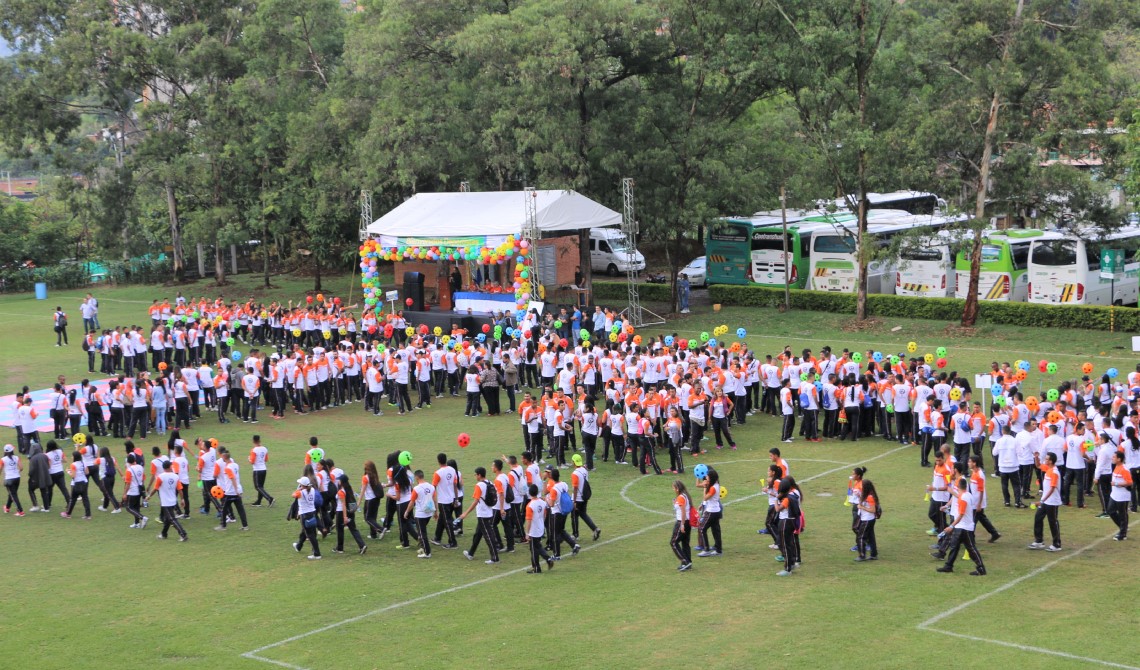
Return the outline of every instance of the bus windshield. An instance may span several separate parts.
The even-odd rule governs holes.
[[[1030,262],[1037,265],[1048,266],[1066,266],[1075,265],[1077,261],[1076,242],[1069,240],[1058,240],[1054,241],[1039,241],[1033,245]]]
[[[843,235],[816,235],[813,247],[814,252],[840,254],[853,254],[856,250],[856,245],[854,237]]]

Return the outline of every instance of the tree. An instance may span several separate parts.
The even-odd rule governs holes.
[[[915,156],[910,172],[921,182],[940,185],[950,193],[960,193],[971,215],[970,281],[961,324],[970,327],[976,322],[983,232],[993,212],[1025,215],[1029,197],[1044,208],[1058,202],[1057,194],[1042,194],[1042,188],[1066,171],[1038,169],[1042,152],[1059,147],[1063,138],[1093,122],[1101,127],[1111,116],[1118,89],[1110,80],[1108,66],[1116,55],[1106,47],[1105,30],[1119,16],[1111,3],[1097,1],[1074,3],[1063,0],[976,0],[960,3],[943,3],[931,0],[909,6],[914,28],[907,36],[908,51],[915,55],[923,81],[916,104],[909,108],[896,136],[903,150]],[[1064,202],[1062,208],[1078,212],[1085,204]],[[1066,149],[1076,154],[1082,141],[1069,141]],[[1086,187],[1068,193],[1091,193]]]

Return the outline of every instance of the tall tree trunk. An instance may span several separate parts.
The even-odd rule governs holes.
[[[177,199],[172,180],[168,179],[164,182],[168,208],[172,253],[173,277],[176,282],[182,282],[185,276],[183,250]]]
[[[314,267],[314,291],[322,291],[321,272],[321,261],[319,257],[316,253],[313,253]]]
[[[968,290],[960,323],[964,327],[973,327],[976,323],[979,310],[979,292],[981,255],[983,244],[983,223],[985,219],[985,204],[987,199],[992,160],[997,131],[997,126],[1000,107],[1000,91],[996,86],[991,100],[987,124],[984,136],[982,156],[980,160],[974,218],[975,228],[971,248],[971,263]],[[1013,21],[1010,28],[1010,35],[1004,45],[1001,59],[1003,66],[1008,60],[1011,47],[1020,26],[1025,0],[1018,0]]]
[[[270,248],[269,225],[267,219],[263,219],[263,228],[262,243],[263,261],[264,285],[267,289],[271,287],[270,278],[270,267],[269,254]]]
[[[857,153],[857,172],[858,204],[856,254],[858,274],[856,319],[862,322],[866,317],[866,303],[868,282],[867,273],[868,260],[865,256],[865,241],[867,230],[867,159],[865,145],[861,140]],[[859,126],[861,130],[866,130],[866,111],[868,92],[868,72],[872,58],[867,52],[866,34],[869,9],[868,0],[861,0],[856,18],[858,29],[858,51],[856,57],[856,66]]]
[[[592,287],[592,260],[590,248],[590,229],[578,229],[579,243],[579,257],[578,264],[581,268],[584,279],[584,287],[587,291],[586,295],[590,298],[590,302],[597,303],[593,300]]]
[[[216,229],[213,235],[213,244],[215,251],[215,265],[214,269],[215,281],[217,286],[224,286],[226,275],[223,254],[220,247]]]

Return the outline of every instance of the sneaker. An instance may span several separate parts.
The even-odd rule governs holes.
[[[990,543],[994,543],[1003,536],[999,533],[996,533],[992,535],[988,541]]]
[[[149,520],[149,517],[144,516],[140,524],[139,528],[145,528]]]
[[[1057,552],[1062,551],[1062,547],[1054,546],[1055,545],[1051,545],[1047,547],[1046,546],[1045,550],[1051,552]]]
[[[602,532],[600,528],[598,528],[594,530],[593,535],[593,541],[597,541],[599,538]]]
[[[319,560],[323,557],[322,556],[316,555],[310,555],[306,557],[309,560]]]
[[[106,508],[102,506],[101,506],[96,509],[99,511],[106,511]],[[7,508],[5,508],[5,513],[7,513]]]
[[[183,535],[179,537],[179,542],[185,542],[188,540],[188,536],[187,535]]]
[[[859,551],[858,550],[858,546],[857,545],[850,547],[850,551],[855,552]]]
[[[784,563],[785,559],[783,555],[778,555],[774,557],[774,561]]]
[[[763,534],[761,535],[769,534],[769,533],[768,529],[764,528],[757,530],[758,535],[759,534]]]
[[[139,528],[139,526],[136,522],[136,524],[132,524],[128,527],[131,529],[135,529]],[[19,516],[19,515],[20,514],[16,515]]]
[[[223,531],[227,530],[227,527],[225,526],[217,526],[213,529],[216,531]]]
[[[953,568],[949,566],[944,565],[936,568],[936,572],[943,573],[953,573]]]
[[[793,573],[787,570],[782,570],[775,574],[778,576],[784,577],[789,576]]]
[[[526,574],[535,574],[542,573],[540,569],[536,570],[536,569],[532,567],[533,568],[527,568],[526,570]]]
[[[930,556],[936,559],[941,560],[945,559],[945,553],[940,551],[932,552],[931,551]]]
[[[71,515],[65,512],[61,512],[60,515],[63,518],[69,518],[72,516]]]
[[[706,552],[709,557],[718,557],[722,555],[722,552],[713,550],[713,551]]]
[[[779,550],[779,545],[774,543],[769,545],[768,544],[768,548],[774,550]]]
[[[692,562],[686,562],[681,565],[678,569],[680,571],[687,571],[691,570],[692,566]]]
[[[865,562],[870,560],[869,558],[860,556],[861,557],[856,557],[853,562]]]
[[[470,561],[474,559],[474,557],[467,550],[463,550],[462,554],[466,559]]]
[[[300,553],[301,549],[299,544],[295,542],[291,544],[293,545],[292,546],[297,553]]]
[[[362,545],[359,550],[359,555],[364,556],[368,548],[368,545]]]
[[[548,569],[552,569],[554,566],[554,557],[546,559]]]
[[[1127,539],[1127,536],[1123,537],[1118,534],[1116,534],[1111,538],[1115,541],[1123,541]]]
[[[429,542],[433,545],[438,546],[442,546],[441,542],[437,540],[433,539],[429,539]]]
[[[343,549],[334,548],[333,547],[332,552],[336,554],[343,554],[345,553]]]
[[[40,511],[41,508],[38,506],[33,506],[27,511],[32,512],[36,512]]]
[[[498,563],[499,561],[497,560],[489,559],[485,561],[485,564],[489,565],[493,565]]]
[[[712,555],[712,552],[706,551],[701,551],[697,554],[699,558],[700,557],[707,557]]]
[[[122,508],[120,507],[121,508],[117,508],[111,511],[111,514],[118,514],[122,512]]]
[[[1111,518],[1109,517],[1111,516],[1106,513],[1103,513],[1096,515],[1095,518]]]
[[[1027,549],[1036,550],[1045,549],[1045,544],[1038,542],[1033,542],[1027,545]]]
[[[985,576],[987,572],[983,569],[979,569],[977,570],[972,571],[968,574],[971,576]]]

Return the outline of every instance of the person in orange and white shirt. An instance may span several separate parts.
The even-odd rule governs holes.
[[[692,566],[690,540],[692,528],[691,523],[691,513],[693,506],[690,496],[683,482],[676,479],[673,483],[673,491],[675,496],[673,501],[674,519],[674,527],[670,542],[670,546],[675,555],[680,561],[677,571],[689,571]]]
[[[474,470],[476,482],[473,493],[473,501],[466,511],[459,516],[455,524],[467,517],[474,510],[478,521],[470,550],[466,550],[462,553],[467,560],[473,560],[480,541],[485,539],[491,557],[484,563],[491,564],[497,564],[499,560],[498,550],[495,544],[493,523],[494,509],[487,502],[488,496],[487,491],[492,487],[492,483],[486,479],[486,470],[482,467],[478,467]]]
[[[241,417],[243,423],[258,423],[257,418],[257,410],[258,398],[260,391],[260,380],[254,369],[250,368],[241,379],[242,397]]]
[[[429,541],[428,525],[432,518],[438,518],[438,505],[435,486],[425,480],[425,476],[422,470],[415,470],[414,475],[414,485],[411,490],[410,503],[404,512],[405,518],[410,516],[414,518],[420,544],[420,549],[417,553],[417,558],[431,558],[431,545]],[[512,531],[508,529],[508,538]]]
[[[143,529],[150,519],[139,512],[144,491],[144,468],[137,463],[135,454],[131,453],[127,457],[127,466],[124,476],[124,484],[125,490],[123,498],[123,507],[134,517],[135,521],[129,528]]]
[[[72,483],[70,496],[66,511],[61,512],[60,516],[64,518],[70,518],[78,500],[82,499],[84,507],[84,514],[83,519],[87,520],[91,519],[91,509],[88,488],[87,468],[83,461],[83,455],[77,450],[72,453],[73,461],[68,469]]]
[[[547,552],[543,544],[546,533],[546,523],[549,507],[545,500],[541,497],[538,485],[531,483],[527,488],[529,500],[526,505],[524,525],[524,532],[527,538],[530,550],[531,566],[527,571],[529,575],[543,572],[538,559],[545,559],[548,570],[553,568],[554,560]]]
[[[263,498],[268,501],[268,506],[272,508],[275,498],[264,489],[267,472],[267,463],[269,459],[268,449],[261,442],[260,435],[252,435],[252,446],[249,457],[254,485],[258,495],[256,499],[252,504],[253,507],[260,507]]]
[[[220,526],[215,527],[215,531],[223,531],[227,529],[227,523],[231,518],[232,510],[236,509],[242,525],[241,530],[245,531],[249,530],[246,514],[242,498],[243,490],[240,479],[239,466],[237,462],[233,460],[229,451],[223,448],[220,452],[221,462],[216,464],[217,477],[218,485],[222,487],[224,495]]]
[[[1114,541],[1122,541],[1126,539],[1129,525],[1129,508],[1132,498],[1131,490],[1136,484],[1129,469],[1125,465],[1125,454],[1121,451],[1114,451],[1112,457],[1111,490],[1109,496],[1109,514],[1118,527],[1118,533],[1113,536]]]
[[[162,471],[155,479],[150,492],[147,497],[148,501],[157,492],[160,497],[160,516],[163,522],[163,527],[157,539],[166,539],[169,529],[173,525],[180,537],[180,541],[185,542],[188,538],[187,534],[178,520],[178,504],[179,494],[184,489],[179,475],[173,471],[173,463],[168,460],[162,462]]]
[[[334,553],[344,553],[344,530],[347,528],[358,545],[358,553],[363,556],[368,549],[355,523],[355,514],[359,507],[358,500],[352,488],[347,475],[342,472],[336,479],[337,485],[335,515],[335,525],[337,533],[337,545],[333,548]]]
[[[953,520],[950,525],[952,529],[947,553],[936,552],[931,555],[937,558],[945,558],[945,564],[935,570],[941,573],[951,573],[958,556],[959,549],[964,545],[969,556],[975,562],[975,570],[969,573],[973,576],[984,576],[987,571],[975,541],[975,510],[977,506],[977,496],[972,490],[969,479],[962,477],[955,482],[957,502],[952,509]]]
[[[1042,472],[1040,498],[1034,520],[1034,541],[1028,545],[1028,549],[1043,549],[1054,552],[1062,550],[1058,511],[1061,504],[1061,475],[1057,467],[1057,454],[1047,451],[1043,461],[1039,455],[1035,459],[1035,464]],[[1052,542],[1047,548],[1043,542],[1043,526],[1046,519],[1048,520]]]
[[[949,484],[952,479],[954,470],[943,451],[939,450],[934,453],[935,464],[933,470],[932,483],[926,486],[926,490],[929,495],[929,504],[928,515],[934,526],[933,531],[928,531],[928,534],[934,535],[942,532],[946,527],[946,518],[942,509],[950,500]]]

